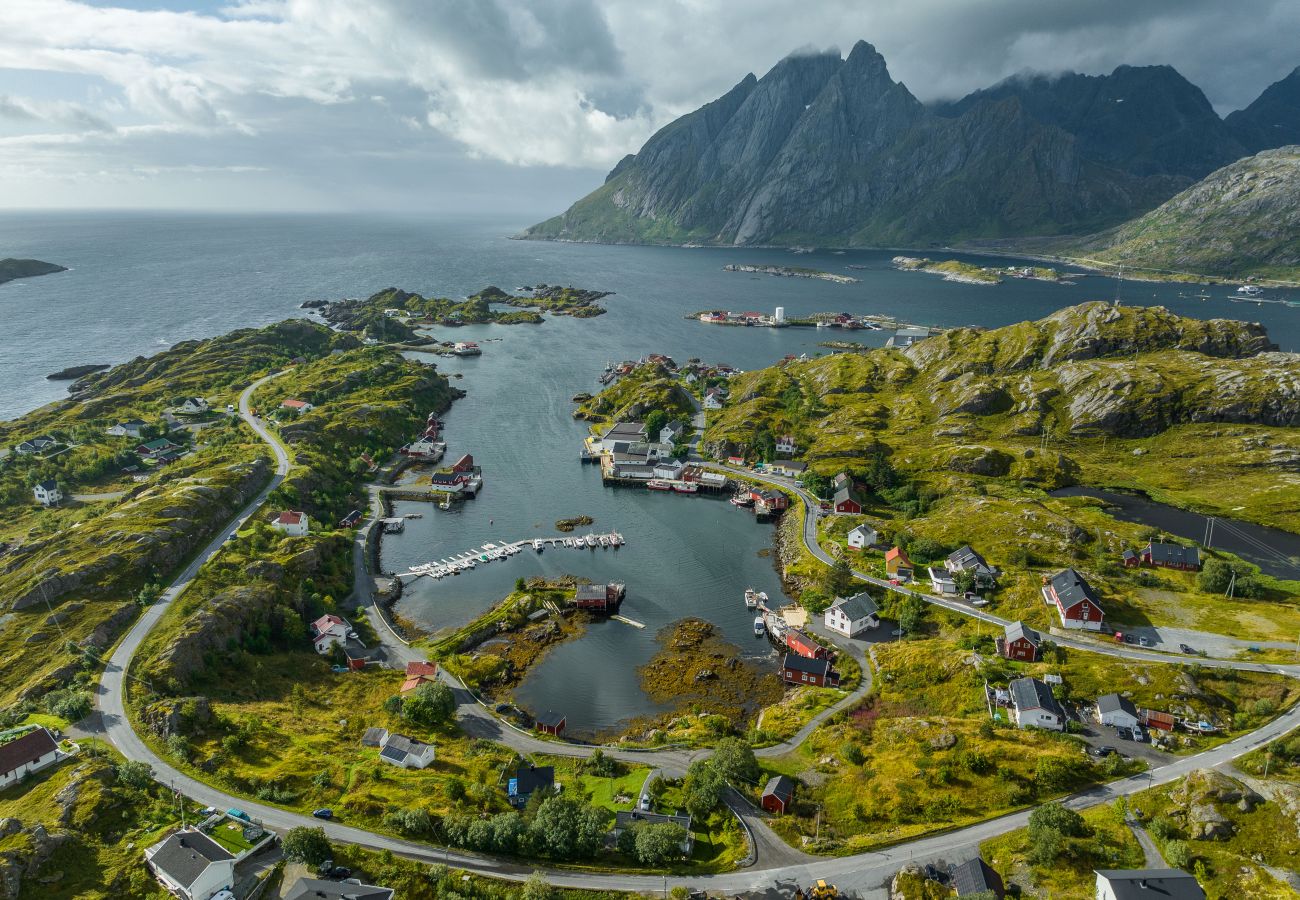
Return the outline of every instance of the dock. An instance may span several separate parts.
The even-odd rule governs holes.
[[[618,621],[636,628],[641,629],[646,628],[645,624],[631,619],[621,615],[613,615],[609,617],[611,620]]]
[[[595,550],[600,549],[617,549],[626,543],[622,535],[616,531],[605,534],[594,534],[528,539],[505,543],[489,543],[449,557],[411,567],[407,572],[398,574],[397,578],[426,576],[439,579],[469,571],[480,565],[507,558],[527,549],[531,549],[539,553],[548,548]]]

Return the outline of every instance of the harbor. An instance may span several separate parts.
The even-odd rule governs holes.
[[[428,563],[412,566],[404,573],[397,574],[397,578],[426,576],[439,579],[475,569],[478,565],[505,559],[527,549],[540,553],[549,548],[593,550],[600,549],[617,549],[626,544],[623,536],[616,531],[605,534],[589,534],[582,536],[570,536],[527,539],[506,543],[488,542],[476,548]]]

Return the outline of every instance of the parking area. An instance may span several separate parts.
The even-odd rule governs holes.
[[[1125,757],[1144,760],[1154,767],[1165,765],[1175,758],[1174,754],[1157,749],[1152,744],[1152,736],[1158,741],[1161,733],[1139,727],[1136,734],[1128,730],[1100,724],[1090,717],[1089,710],[1086,706],[1083,710],[1068,709],[1071,717],[1085,729],[1077,735],[1088,744],[1090,754],[1097,758],[1105,754],[1103,748],[1108,748]]]

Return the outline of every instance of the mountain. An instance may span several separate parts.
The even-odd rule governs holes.
[[[1016,76],[950,104],[938,104],[931,108],[940,115],[956,116],[979,104],[1014,97],[1040,122],[1058,126],[1076,137],[1081,153],[1086,157],[1140,176],[1161,174],[1198,179],[1215,169],[1247,154],[1245,148],[1228,125],[1219,118],[1202,91],[1169,66],[1119,66],[1109,75],[1093,76],[1077,74]]]
[[[1250,152],[1286,145],[1300,144],[1300,66],[1285,78],[1269,86],[1254,102],[1244,109],[1231,113],[1224,122]]]
[[[1218,118],[1201,91],[1168,66],[1121,67],[1108,76],[1018,77],[954,102],[928,108],[890,76],[885,60],[869,43],[859,41],[844,60],[836,53],[789,56],[760,79],[748,75],[719,99],[668,124],[613,169],[602,186],[560,215],[527,229],[527,238],[608,242],[896,246],[1037,235],[1083,234],[1114,226],[1156,206],[1205,175],[1246,153],[1237,133]]]
[[[1255,275],[1300,278],[1300,158],[1300,145],[1262,151],[1221,168],[1152,211],[1112,231],[1053,248],[1052,253],[1085,256],[1134,267],[1218,275]]]
[[[33,259],[0,258],[0,284],[17,279],[43,275],[66,271],[65,267]]]

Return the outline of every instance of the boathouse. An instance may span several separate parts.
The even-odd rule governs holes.
[[[796,654],[811,659],[829,659],[831,654],[829,650],[815,641],[810,636],[795,628],[786,628],[783,637],[785,645]]]
[[[624,585],[615,583],[609,584],[600,584],[578,585],[572,605],[576,608],[594,612],[614,612],[621,602],[624,592]]]
[[[789,808],[792,802],[794,789],[794,781],[786,775],[779,775],[771,778],[765,786],[760,801],[760,805],[765,811],[776,814],[784,814]]]
[[[854,483],[850,479],[837,489],[833,499],[833,509],[838,514],[861,514],[863,510],[863,499]]]
[[[471,473],[474,469],[474,460],[471,454],[465,454],[456,461],[451,468],[451,471],[457,473]]]
[[[559,736],[566,726],[566,716],[549,710],[536,717],[535,730],[541,733]]]
[[[786,653],[781,664],[781,678],[788,684],[811,685],[821,687],[838,687],[840,675],[831,668],[830,660],[824,659],[810,659],[795,653]]]

